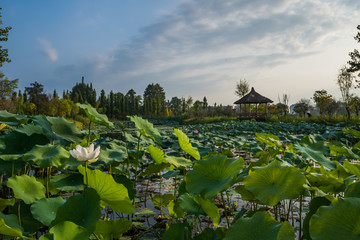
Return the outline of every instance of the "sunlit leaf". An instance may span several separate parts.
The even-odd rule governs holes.
[[[107,221],[99,220],[96,224],[95,234],[100,235],[106,240],[119,239],[124,233],[131,229],[132,225],[132,222],[124,218],[123,218],[119,220],[115,220]]]
[[[85,112],[87,116],[90,120],[91,122],[108,127],[108,128],[113,129],[114,127],[113,123],[109,121],[106,115],[98,113],[97,110],[90,105],[88,104],[83,104],[77,103],[76,105],[85,111]]]
[[[0,213],[0,234],[16,237],[21,237],[23,236],[22,231],[23,230],[21,226],[19,224],[18,217],[15,215],[14,214],[6,215],[2,213]]]
[[[142,118],[138,116],[130,116],[130,121],[134,122],[136,128],[140,131],[146,136],[151,138],[154,139],[157,144],[161,145],[161,141],[162,141],[161,135],[158,129],[154,128],[152,123],[148,122],[147,120]]]
[[[165,154],[161,149],[157,148],[152,145],[149,145],[147,150],[150,154],[152,158],[157,164],[166,163],[168,162],[165,159]]]
[[[264,203],[273,206],[277,204],[280,200],[297,198],[303,190],[303,186],[306,180],[305,176],[295,167],[283,165],[283,164],[276,160],[275,160],[268,165],[264,167],[258,167],[249,172],[249,175],[245,178],[244,183],[245,187],[255,195],[255,197]]]
[[[56,240],[65,240],[63,239],[70,240],[88,240],[90,235],[88,231],[84,227],[80,226],[73,222],[69,221],[63,221],[50,228],[49,232],[53,234],[53,239]]]
[[[41,168],[54,167],[59,167],[68,159],[70,155],[69,151],[65,150],[65,149],[58,145],[53,145],[47,144],[49,145],[35,145],[32,150],[23,155],[25,160],[26,158],[26,161],[31,161],[33,162]]]
[[[13,206],[15,204],[15,200],[14,198],[10,199],[6,199],[0,198],[0,212],[2,212],[5,208],[9,206]]]
[[[129,197],[127,188],[122,184],[117,183],[112,176],[103,172],[99,170],[91,170],[87,170],[88,181],[88,185],[97,191],[100,197],[102,205],[108,206],[112,207],[114,211],[127,213],[132,214],[135,208],[132,204]],[[79,165],[78,169],[81,174],[84,175],[84,182],[86,181],[85,168]]]
[[[29,177],[31,176],[25,175],[17,176],[15,175],[8,179],[7,186],[13,189],[14,194],[16,198],[21,199],[27,204],[29,204],[35,201],[45,197],[45,194],[46,190],[42,183],[38,182],[34,176]]]
[[[184,133],[180,130],[175,128],[174,131],[178,138],[179,144],[182,150],[186,153],[190,155],[196,159],[197,160],[201,159],[200,158],[200,155],[197,148],[193,147],[192,146],[190,142],[189,143],[189,138],[187,137],[185,133]]]
[[[188,192],[193,193],[197,193],[201,194],[205,198],[213,198],[217,194],[228,189],[231,185],[235,183],[236,176],[244,166],[244,162],[242,158],[238,159],[229,159],[223,155],[216,155],[206,159],[202,159],[195,163],[193,169],[187,173],[185,180],[186,182],[186,188]]]

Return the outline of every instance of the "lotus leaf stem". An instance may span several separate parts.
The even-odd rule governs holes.
[[[225,216],[228,228],[230,227],[230,224],[228,216],[226,209],[226,205],[224,199],[223,192],[221,192],[221,197],[223,205],[224,211]]]

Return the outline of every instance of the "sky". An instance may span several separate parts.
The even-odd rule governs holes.
[[[10,79],[19,78],[19,90],[23,89],[36,81],[43,84],[46,92],[52,93],[55,88],[61,95],[63,90],[70,90],[84,75],[86,83],[92,83],[98,94],[103,88],[108,95],[110,91],[126,93],[129,89],[134,89],[138,95],[143,95],[146,85],[158,82],[164,89],[169,100],[174,96],[202,100],[205,95],[209,103],[228,105],[239,99],[235,94],[236,83],[245,78],[257,92],[271,99],[276,103],[283,94],[290,95],[290,103],[295,103],[302,98],[310,99],[316,90],[325,89],[339,101],[340,93],[336,81],[339,70],[351,59],[347,54],[355,49],[360,49],[360,44],[354,40],[360,20],[360,1],[356,0],[177,0],[64,0],[60,1],[38,0],[1,0],[2,27],[11,26],[8,43],[0,43],[7,48],[12,62],[6,63],[0,70]],[[352,89],[353,93],[360,95],[360,89]]]

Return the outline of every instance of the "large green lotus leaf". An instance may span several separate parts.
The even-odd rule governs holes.
[[[327,206],[331,204],[331,201],[329,200],[325,197],[316,197],[312,199],[309,206],[309,211],[303,221],[303,237],[306,239],[311,239],[309,229],[309,225],[311,217],[312,217],[321,206]]]
[[[218,225],[220,218],[219,211],[217,207],[213,202],[208,199],[203,199],[201,196],[193,194],[188,194],[186,193],[180,196],[180,206],[183,210],[189,214],[197,216],[202,215],[211,217],[213,219],[213,223],[214,225]]]
[[[293,145],[295,149],[301,153],[305,158],[309,158],[314,161],[319,163],[329,170],[333,170],[336,169],[336,164],[324,156],[329,153],[329,149],[328,148],[323,141],[317,141],[308,136],[307,136],[302,139],[300,143],[296,143]]]
[[[95,230],[96,223],[99,219],[101,215],[100,206],[100,197],[93,188],[88,188],[85,193],[79,195],[71,196],[62,206],[58,207],[55,220],[51,222],[51,226],[54,226],[64,221],[70,221],[87,229],[90,234]]]
[[[83,227],[78,225],[73,222],[69,221],[64,221],[59,223],[52,227],[49,231],[53,235],[53,239],[56,240],[65,240],[63,239],[70,240],[88,240],[90,235],[86,228]]]
[[[101,161],[109,165],[114,163],[115,162],[122,162],[126,160],[127,158],[127,156],[126,149],[120,147],[116,149],[105,149],[100,151],[99,157],[99,161]]]
[[[184,133],[180,130],[175,128],[174,131],[178,138],[179,144],[182,150],[186,153],[190,155],[196,159],[197,160],[199,160],[201,158],[199,152],[197,148],[193,147],[192,146],[190,142],[189,143],[189,138],[187,137],[185,133]]]
[[[309,173],[311,174],[307,174],[307,179],[308,181],[312,187],[316,187],[318,188],[325,193],[331,193],[336,194],[345,190],[344,180],[333,177],[330,175],[326,175],[314,173]]]
[[[166,206],[175,198],[173,194],[164,194],[160,195],[158,194],[154,196],[153,195],[152,202],[155,207],[156,207],[160,208],[161,206],[165,207]]]
[[[19,225],[18,217],[15,215],[14,214],[6,215],[2,213],[0,213],[0,234],[16,237],[22,237],[23,235],[22,230],[23,232],[23,228]]]
[[[47,144],[49,145],[35,145],[32,150],[23,155],[27,162],[28,161],[32,161],[33,162],[41,168],[52,167],[59,167],[70,157],[70,153],[62,147],[58,145],[53,145]]]
[[[332,201],[331,205],[327,206],[320,207],[315,214],[311,217],[310,222],[310,235],[312,240],[336,240],[341,239],[352,240],[359,239],[360,233],[360,198],[337,198]]]
[[[0,137],[0,142],[6,146],[2,151],[1,150],[2,154],[20,154],[25,153],[31,150],[36,144],[43,145],[49,143],[49,139],[44,135],[42,130],[40,126],[36,126],[33,124],[28,124],[22,126],[8,134],[4,135]]]
[[[335,160],[336,165],[336,169],[331,171],[326,171],[321,165],[320,170],[320,172],[325,175],[328,175],[334,178],[343,179],[344,179],[348,177],[352,175],[351,174],[347,172],[347,171],[343,165],[336,161]]]
[[[356,175],[360,180],[360,164],[355,164],[348,162],[350,161],[345,161],[343,165],[346,171],[353,175]]]
[[[99,220],[96,224],[95,234],[100,235],[106,240],[119,239],[124,233],[131,229],[132,225],[132,222],[124,218],[123,218],[119,220],[115,220],[107,221]]]
[[[163,163],[159,164],[149,164],[144,172],[141,173],[140,176],[151,176],[151,175],[160,173],[162,170],[170,166],[170,164],[166,163]]]
[[[95,170],[91,170],[87,170],[88,181],[88,185],[97,191],[101,199],[103,205],[112,207],[114,211],[127,213],[130,214],[134,213],[135,208],[132,204],[128,194],[127,188],[122,184],[117,183],[112,176],[101,171],[96,169]],[[78,169],[80,173],[84,175],[84,182],[86,181],[85,170],[84,166],[79,166]]]
[[[347,187],[344,193],[344,197],[355,197],[360,198],[360,182],[356,182],[352,184]]]
[[[155,140],[156,143],[160,145],[162,141],[160,132],[155,127],[154,129],[153,124],[142,118],[138,116],[130,116],[130,119],[133,123],[134,121],[135,126],[142,134]]]
[[[192,166],[192,161],[183,157],[170,156],[166,156],[165,160],[172,165],[173,165],[178,168],[188,168]]]
[[[50,183],[57,189],[62,190],[60,191],[72,192],[81,191],[83,190],[85,186],[83,182],[83,177],[81,174],[77,173],[66,173],[68,174],[62,173],[64,174],[60,174],[53,176],[50,177]]]
[[[152,145],[149,145],[147,150],[150,154],[152,158],[157,164],[166,163],[168,162],[165,159],[165,154],[161,149],[157,148]]]
[[[253,202],[257,201],[255,195],[251,192],[246,189],[244,185],[240,185],[235,188],[235,191],[241,195],[241,199],[244,201],[249,201]]]
[[[6,199],[0,198],[0,212],[2,212],[5,208],[9,206],[13,206],[15,204],[15,200],[14,198],[10,199]]]
[[[257,199],[268,205],[275,206],[280,200],[297,198],[303,190],[303,185],[305,184],[306,180],[305,176],[296,168],[291,166],[285,166],[280,161],[275,160],[269,164],[268,166],[255,168],[249,172],[249,175],[245,178],[244,183],[245,187],[254,194]]]
[[[168,204],[169,217],[170,216],[176,219],[183,218],[185,215],[186,214],[180,206],[180,199],[176,199]]]
[[[62,117],[46,117],[46,118],[51,124],[51,129],[54,134],[60,138],[61,138],[69,142],[73,142],[77,143],[82,141],[83,137],[83,135],[80,131],[75,123],[69,121]]]
[[[274,219],[268,212],[260,211],[262,212],[256,212],[252,217],[248,218],[242,218],[238,219],[235,223],[231,225],[228,231],[224,240],[235,240],[239,239],[244,240],[271,240],[269,239],[278,240],[286,240],[295,239],[295,233],[292,227],[289,222],[279,222]]]
[[[162,237],[162,240],[186,240],[191,239],[192,232],[191,228],[187,222],[183,223],[175,223],[171,224]]]
[[[41,199],[35,202],[31,205],[31,212],[34,218],[41,222],[43,224],[47,226],[50,226],[52,221],[56,218],[56,213],[57,209],[65,203],[65,201],[61,196],[54,198],[47,198]]]
[[[87,115],[91,122],[104,126],[109,127],[107,128],[113,129],[114,127],[113,123],[109,121],[106,115],[98,113],[97,110],[90,105],[88,104],[83,104],[77,103],[76,105],[85,111],[86,115]]]
[[[13,122],[23,124],[27,123],[29,119],[27,116],[19,114],[16,114],[10,113],[5,110],[1,110],[0,113],[0,121],[3,122]]]
[[[16,176],[13,176],[8,179],[7,186],[13,189],[14,194],[16,198],[21,199],[27,204],[30,204],[37,200],[44,198],[46,190],[43,184],[37,181],[35,177],[33,176],[24,175],[18,176],[14,175]]]
[[[356,159],[360,157],[353,152],[344,144],[340,142],[331,142],[328,146],[330,150],[330,153],[335,156],[344,156],[348,158]]]
[[[228,189],[231,185],[235,183],[236,177],[244,166],[244,162],[242,158],[238,159],[229,159],[223,155],[216,155],[209,158],[200,160],[194,164],[194,166],[192,170],[188,172],[185,179],[186,183],[186,188],[188,192],[193,193],[197,193],[201,194],[205,198],[212,198],[219,193]]]
[[[344,128],[343,131],[344,133],[353,135],[354,138],[360,138],[360,132],[354,129],[350,128],[351,129]]]
[[[277,148],[281,148],[282,147],[282,143],[278,137],[270,133],[255,133],[256,137],[255,139],[265,144],[269,147]]]

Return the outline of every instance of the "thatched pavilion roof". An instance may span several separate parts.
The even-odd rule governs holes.
[[[253,104],[268,103],[272,103],[273,101],[268,98],[265,97],[256,92],[253,87],[252,87],[251,91],[246,95],[240,99],[233,103],[236,104]]]

